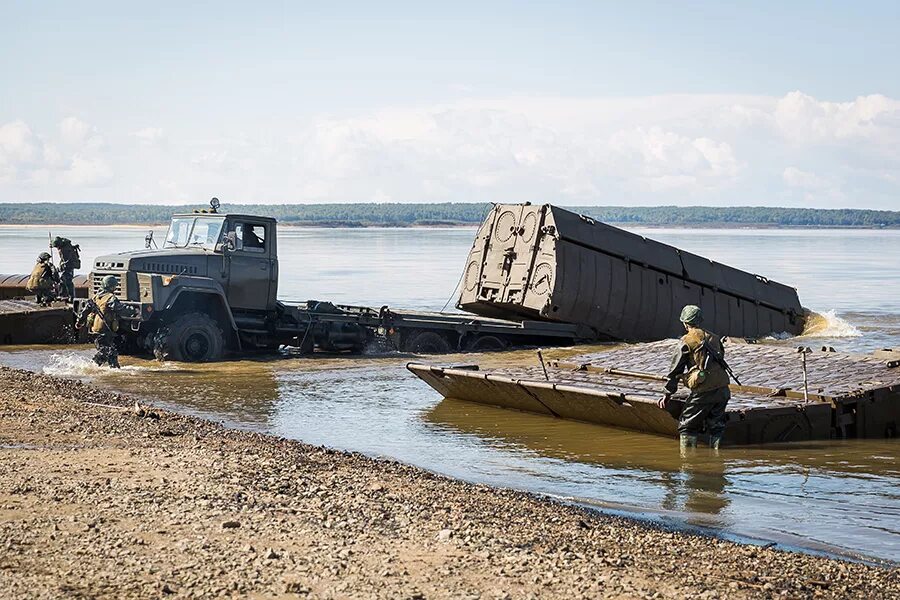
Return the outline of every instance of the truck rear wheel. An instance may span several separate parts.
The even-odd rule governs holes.
[[[466,351],[471,352],[487,352],[504,350],[509,346],[506,342],[500,338],[492,335],[482,335],[470,340],[466,345]]]
[[[225,343],[223,332],[217,322],[204,313],[189,313],[178,317],[175,321],[161,329],[157,334],[154,346],[154,354],[161,360],[168,359],[185,362],[209,362],[221,359],[223,355]]]
[[[416,353],[433,354],[444,354],[449,353],[453,350],[446,338],[437,333],[430,331],[421,331],[412,334],[404,344],[404,350]]]

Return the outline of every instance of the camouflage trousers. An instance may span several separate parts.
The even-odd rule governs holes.
[[[54,301],[55,297],[52,290],[37,290],[36,293],[36,303],[42,305],[47,305]]]
[[[698,394],[691,394],[686,401],[679,420],[678,431],[680,435],[695,436],[705,431],[711,437],[721,436],[725,429],[726,421],[725,416],[727,404],[730,397],[730,390],[726,387]]]
[[[94,340],[97,350],[92,360],[99,366],[107,365],[112,368],[120,368],[118,357],[118,349],[116,345],[116,335],[112,333],[96,334]]]
[[[60,295],[72,299],[75,297],[74,275],[74,271],[70,269],[65,269],[60,272]]]

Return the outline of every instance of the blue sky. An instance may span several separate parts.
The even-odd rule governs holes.
[[[203,200],[212,195],[243,202],[434,201],[546,201],[564,204],[658,204],[842,206],[900,209],[900,3],[776,3],[664,2],[248,3],[97,3],[3,2],[0,40],[0,201],[97,201],[167,203]]]

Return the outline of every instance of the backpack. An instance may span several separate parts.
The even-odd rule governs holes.
[[[709,347],[723,356],[723,351],[720,340],[714,335],[699,328],[691,328],[689,332],[682,337],[683,343],[687,346],[691,356],[691,365],[684,378],[684,383],[694,392],[704,392],[728,386],[730,381],[728,375],[720,363],[710,355]]]
[[[70,240],[62,237],[62,246],[59,250],[61,258],[67,269],[81,269],[80,252],[80,246],[72,244]]]

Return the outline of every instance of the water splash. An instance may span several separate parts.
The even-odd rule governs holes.
[[[66,377],[86,378],[102,376],[113,373],[134,374],[158,371],[168,371],[177,370],[177,366],[171,363],[159,363],[147,366],[133,365],[126,365],[119,369],[112,369],[107,366],[100,366],[93,362],[89,354],[71,352],[53,353],[41,371],[45,374]]]
[[[851,323],[837,315],[835,310],[831,310],[821,313],[810,311],[807,317],[805,326],[803,332],[799,337],[808,338],[849,338],[860,337],[863,335],[861,331]]]

